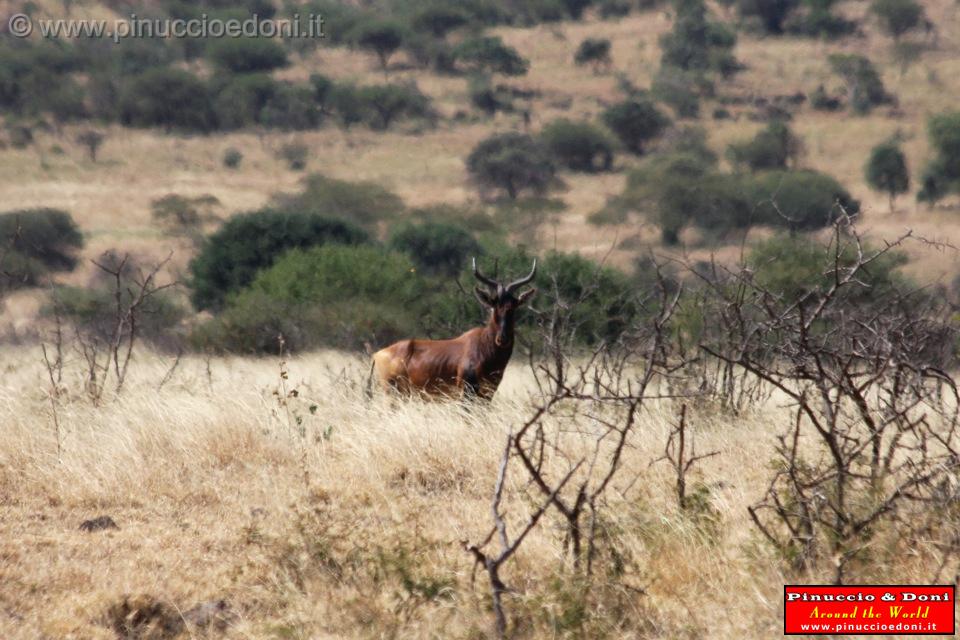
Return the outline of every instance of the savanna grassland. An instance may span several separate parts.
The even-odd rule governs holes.
[[[358,352],[322,350],[288,356],[249,356],[138,342],[121,392],[109,376],[102,397],[90,399],[90,371],[81,348],[65,336],[62,378],[53,383],[41,349],[56,344],[45,285],[0,294],[0,639],[208,638],[493,638],[489,585],[464,545],[481,542],[492,530],[491,504],[506,436],[531,416],[535,385],[528,364],[517,354],[491,406],[403,401],[365,393],[369,360]],[[89,124],[70,122],[34,129],[31,145],[0,148],[0,197],[4,210],[52,207],[70,212],[84,238],[78,267],[45,284],[85,286],[97,275],[93,260],[109,250],[137,255],[138,265],[170,256],[159,275],[188,312],[177,322],[185,332],[213,314],[189,308],[188,265],[199,245],[158,225],[150,207],[163,195],[215,196],[217,220],[205,222],[205,234],[236,214],[261,208],[278,194],[298,191],[306,174],[379,183],[401,197],[406,208],[481,203],[464,161],[476,144],[496,132],[540,129],[555,118],[593,119],[621,97],[623,80],[648,88],[661,61],[660,37],[673,25],[671,9],[665,5],[605,21],[589,10],[582,20],[487,28],[530,61],[528,74],[501,80],[526,93],[527,124],[519,110],[486,117],[471,111],[465,77],[418,68],[399,51],[386,75],[369,53],[333,44],[295,54],[273,77],[303,83],[314,73],[360,84],[414,80],[437,113],[434,123],[402,122],[383,131],[359,125],[344,130],[330,118],[305,131],[253,128],[204,134],[103,124],[104,142],[93,161],[76,137]],[[771,638],[783,632],[782,585],[789,581],[831,581],[831,558],[815,570],[799,571],[765,542],[747,512],[766,492],[778,437],[796,418],[788,398],[774,392],[736,412],[712,402],[690,402],[686,416],[700,461],[689,472],[698,507],[681,509],[664,449],[682,403],[665,398],[645,403],[603,504],[604,554],[592,582],[583,584],[571,564],[563,519],[550,508],[503,571],[512,638]],[[686,125],[702,125],[725,170],[727,144],[748,139],[767,124],[757,117],[758,99],[841,88],[827,60],[832,53],[858,53],[870,57],[896,101],[862,115],[813,109],[808,100],[791,110],[790,127],[803,143],[797,164],[835,176],[861,203],[858,230],[875,247],[910,230],[925,241],[906,244],[903,271],[920,285],[951,285],[960,269],[960,219],[955,195],[930,207],[916,202],[920,171],[932,154],[927,134],[928,117],[955,108],[960,91],[960,6],[952,0],[922,1],[937,37],[915,62],[904,65],[862,1],[839,2],[835,10],[857,22],[860,34],[830,40],[738,32],[734,53],[746,68],[721,84],[726,103],[710,98]],[[749,243],[774,233],[760,226],[716,240],[687,229],[679,246],[665,246],[654,222],[642,212],[620,224],[596,226],[587,219],[619,194],[642,159],[618,151],[611,172],[561,173],[563,208],[529,234],[506,226],[507,243],[577,253],[629,271],[640,256],[734,263]],[[935,547],[913,550],[871,542],[860,581],[911,583],[956,579],[933,561]],[[868,188],[863,170],[872,147],[896,135],[908,160],[913,184],[890,212],[886,195]],[[519,472],[505,477],[506,522],[519,531],[543,498]],[[578,44],[589,37],[610,39],[612,65],[598,73],[572,62]],[[69,8],[73,17],[124,15],[115,3],[75,2]],[[593,440],[579,441],[546,417],[543,428],[588,457]],[[292,169],[281,150],[292,142],[308,146],[305,171]],[[61,2],[33,2],[38,15],[63,16]],[[83,532],[81,522],[108,515],[117,526]],[[204,79],[216,74],[201,59],[180,64]],[[731,7],[710,4],[714,18],[734,21]],[[228,149],[243,151],[239,167],[223,166]]]

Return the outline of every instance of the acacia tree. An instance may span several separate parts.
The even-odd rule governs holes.
[[[869,185],[875,190],[887,193],[889,197],[890,212],[894,211],[895,196],[905,193],[909,190],[909,174],[905,156],[896,142],[888,141],[874,147],[865,168],[865,177]]]
[[[521,191],[529,190],[539,194],[545,192],[554,180],[556,169],[548,150],[541,144],[528,135],[513,132],[494,135],[480,142],[469,155],[466,162],[468,170],[474,180],[479,186],[504,190],[510,199],[516,199]]]
[[[574,62],[579,66],[591,65],[593,73],[597,74],[603,69],[609,69],[612,64],[611,53],[611,43],[609,39],[603,38],[586,38],[580,44],[574,56]]]
[[[377,55],[382,70],[386,73],[390,58],[399,48],[403,42],[403,29],[399,24],[391,21],[374,21],[360,25],[357,29],[355,39],[358,46],[373,52]]]
[[[670,124],[670,119],[655,107],[653,103],[648,100],[633,98],[607,108],[602,115],[602,120],[613,132],[619,139],[626,149],[637,155],[643,154],[645,144],[660,135]]]
[[[914,0],[874,0],[869,10],[875,15],[884,31],[896,41],[907,32],[919,26],[924,16],[923,7]]]

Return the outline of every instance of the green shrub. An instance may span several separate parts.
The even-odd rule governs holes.
[[[673,69],[661,68],[654,80],[650,90],[654,98],[670,107],[678,118],[695,118],[699,116],[700,103],[699,92],[694,79],[690,74]]]
[[[503,190],[511,199],[515,199],[523,191],[531,191],[538,194],[544,193],[555,181],[555,167],[548,151],[542,144],[525,134],[510,132],[491,136],[480,142],[471,152],[466,161],[468,170],[473,180],[481,187]]]
[[[914,0],[873,0],[870,10],[878,19],[883,29],[896,40],[909,31],[918,27],[924,18],[924,11],[922,6]]]
[[[747,264],[754,272],[754,280],[757,285],[781,297],[787,302],[797,301],[814,292],[825,293],[831,286],[835,278],[833,271],[836,259],[836,247],[826,246],[807,238],[792,235],[775,237],[757,244],[750,251],[747,257]],[[904,277],[896,270],[907,262],[906,256],[898,252],[890,252],[880,257],[859,273],[858,279],[863,283],[863,287],[847,288],[842,294],[848,302],[862,302],[882,299],[892,293],[896,287],[903,287]],[[856,250],[852,244],[847,244],[840,252],[839,261],[841,268],[853,266],[856,259]]]
[[[387,69],[390,57],[399,49],[404,39],[404,31],[402,26],[397,22],[389,20],[372,19],[362,22],[355,27],[353,38],[356,44],[361,48],[375,53],[383,70]]]
[[[860,204],[833,177],[811,170],[797,171],[772,171],[757,175],[750,186],[751,202],[756,209],[758,223],[798,230],[818,229],[829,225],[843,212],[854,217],[860,212]]]
[[[265,209],[260,211],[234,216],[207,239],[189,266],[191,275],[192,301],[197,309],[216,309],[221,308],[227,295],[249,285],[258,271],[272,265],[280,255],[293,248],[301,248],[328,243],[355,244],[366,242],[369,238],[364,231],[346,222],[311,213],[300,213]]]
[[[414,30],[428,33],[436,38],[444,38],[451,31],[469,23],[471,18],[468,12],[462,7],[445,2],[434,1],[425,3],[418,3],[410,19],[411,26]]]
[[[836,0],[804,0],[801,11],[793,13],[784,25],[787,32],[810,37],[838,37],[853,33],[857,27],[856,23],[834,13],[832,8]]]
[[[151,213],[153,220],[173,235],[184,236],[192,238],[199,238],[203,225],[219,219],[212,211],[220,205],[220,201],[212,195],[204,195],[193,197],[182,196],[177,194],[170,194],[151,201]]]
[[[557,159],[571,170],[587,172],[609,171],[613,161],[613,142],[605,131],[587,122],[576,122],[566,119],[557,119],[545,126],[541,134],[543,141],[549,150]]]
[[[795,162],[802,150],[802,143],[790,130],[786,123],[779,120],[775,120],[762,130],[750,141],[731,144],[728,148],[728,156],[733,164],[755,171],[775,169],[784,169]]]
[[[417,224],[408,222],[395,227],[391,232],[387,246],[394,251],[407,254],[419,268],[431,275],[452,276],[458,273],[468,261],[470,257],[479,255],[482,251],[478,242],[469,231],[458,225],[434,221]]]
[[[309,148],[305,143],[294,141],[283,144],[279,150],[277,155],[286,162],[289,168],[294,171],[301,171],[305,169],[308,160],[309,152]]]
[[[348,130],[352,125],[363,121],[365,114],[365,106],[360,94],[360,90],[356,85],[349,83],[338,83],[330,90],[328,100],[330,107],[336,115],[342,127]]]
[[[656,108],[654,104],[648,100],[640,98],[634,98],[623,101],[608,108],[602,113],[602,120],[614,133],[627,150],[637,155],[641,155],[646,144],[660,135],[670,124],[670,119]]]
[[[468,94],[471,104],[485,113],[489,116],[493,116],[497,111],[508,112],[513,110],[511,98],[507,93],[494,87],[489,76],[481,74],[475,74],[468,80]]]
[[[303,180],[303,189],[300,193],[279,195],[273,198],[273,206],[283,210],[340,219],[373,230],[380,222],[389,222],[404,210],[404,203],[395,193],[372,181],[358,181],[354,182],[334,179],[318,174],[311,174]]]
[[[242,162],[244,156],[243,156],[242,152],[235,148],[231,147],[225,150],[223,154],[222,161],[223,164],[226,168],[233,169],[239,168]]]
[[[610,54],[611,48],[611,43],[609,39],[603,38],[586,38],[580,44],[574,56],[574,63],[579,66],[591,65],[594,73],[599,72],[601,68],[609,68],[613,62]]]
[[[215,128],[216,122],[211,97],[204,82],[191,74],[182,70],[161,68],[149,70],[134,79],[122,90],[119,107],[120,119],[123,124],[138,127],[150,127],[154,126],[191,131],[207,132]]]
[[[422,93],[415,84],[383,84],[362,86],[358,91],[360,101],[370,115],[369,119],[371,127],[378,130],[387,130],[398,118],[428,118],[432,115],[430,109],[429,98]]]
[[[864,170],[867,183],[875,190],[885,192],[889,197],[890,210],[893,211],[895,196],[908,192],[910,180],[905,156],[896,141],[888,141],[874,147]]]
[[[11,211],[0,213],[0,250],[8,248],[24,257],[23,265],[27,266],[28,261],[35,261],[47,269],[55,271],[72,270],[77,264],[76,252],[83,247],[83,236],[69,213],[58,209],[48,208],[36,208]]]
[[[711,71],[717,71],[726,77],[742,69],[732,52],[737,40],[735,34],[724,25],[708,19],[707,10],[703,0],[674,0],[674,7],[676,16],[672,30],[661,37],[660,42],[662,52],[661,67],[702,74]]]
[[[924,170],[921,189],[917,196],[918,200],[933,203],[951,193],[960,192],[960,111],[953,111],[932,116],[928,122],[928,135],[934,155]]]
[[[287,62],[286,53],[282,46],[272,39],[261,37],[214,38],[209,46],[207,56],[209,60],[222,69],[235,73],[264,72],[286,66]]]
[[[498,73],[510,76],[517,76],[526,74],[530,63],[525,59],[514,49],[505,44],[498,36],[481,36],[466,39],[453,51],[455,59],[469,71],[483,73]]]
[[[770,34],[779,35],[785,33],[785,24],[792,12],[800,6],[802,0],[738,0],[737,7],[741,16],[749,20],[755,20],[762,29]]]
[[[216,116],[220,128],[230,130],[257,125],[260,121],[262,112],[277,90],[277,83],[267,74],[244,74],[229,77],[226,83],[219,91],[214,101]]]
[[[894,99],[886,90],[880,77],[871,61],[866,57],[855,54],[831,54],[829,60],[832,70],[843,79],[847,86],[848,100],[855,113],[866,114],[875,106],[891,103]]]
[[[315,98],[314,88],[310,86],[295,85],[290,83],[279,83],[274,91],[267,100],[260,114],[259,122],[268,127],[289,130],[304,130],[314,128],[320,123],[322,116],[320,108]]]

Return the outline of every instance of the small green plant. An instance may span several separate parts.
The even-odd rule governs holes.
[[[240,167],[244,157],[242,152],[235,148],[231,147],[225,150],[222,157],[223,166],[230,169],[236,169]]]
[[[579,66],[591,65],[594,74],[598,73],[602,70],[607,70],[612,66],[611,49],[611,43],[609,39],[603,38],[586,38],[580,44],[574,56],[574,62]]]

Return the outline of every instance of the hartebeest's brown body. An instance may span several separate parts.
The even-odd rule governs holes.
[[[535,288],[514,296],[516,289],[532,280],[536,270],[536,260],[529,275],[506,286],[481,274],[473,261],[474,275],[489,288],[489,293],[477,287],[475,292],[479,301],[491,310],[486,326],[471,329],[457,338],[446,340],[411,339],[398,342],[373,354],[373,368],[382,388],[406,395],[417,393],[435,397],[478,397],[484,399],[492,398],[500,383],[513,351],[515,310],[535,293]]]

